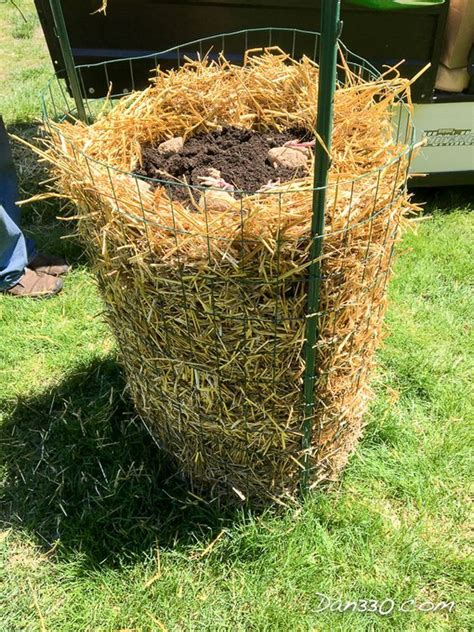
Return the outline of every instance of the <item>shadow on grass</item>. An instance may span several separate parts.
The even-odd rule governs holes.
[[[412,188],[415,202],[419,203],[424,205],[423,213],[427,215],[437,212],[447,214],[461,210],[474,210],[474,206],[473,202],[474,196],[474,187],[470,186],[452,186],[454,187]]]
[[[120,371],[113,359],[108,359],[80,369],[56,388],[13,405],[0,429],[0,436],[6,467],[0,517],[7,528],[11,526],[29,532],[43,548],[48,550],[59,540],[57,555],[64,556],[81,552],[86,565],[111,564],[148,551],[158,542],[162,547],[188,545],[198,540],[206,542],[212,540],[223,526],[238,516],[236,511],[223,514],[222,508],[196,500],[170,461],[157,447],[141,423],[131,412],[131,402],[123,395],[124,385]]]

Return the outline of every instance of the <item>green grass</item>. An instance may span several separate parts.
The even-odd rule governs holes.
[[[15,0],[16,5],[20,7],[25,18],[26,22],[16,8],[8,2],[0,2],[0,83],[2,87],[0,91],[0,112],[12,123],[30,121],[39,115],[40,111],[39,91],[45,86],[48,77],[52,74],[53,70],[32,0]]]
[[[87,263],[73,234],[73,225],[55,220],[62,211],[56,204],[43,202],[25,208],[25,227],[45,249],[65,254],[74,265],[61,296],[46,302],[0,298],[0,386],[1,505],[0,560],[0,632],[51,631],[261,630],[278,631],[340,630],[461,631],[470,629],[469,519],[468,515],[470,420],[474,419],[472,314],[473,310],[474,225],[468,190],[430,194],[426,215],[432,217],[416,224],[417,234],[407,234],[400,246],[388,317],[389,337],[380,353],[375,385],[377,397],[371,409],[364,438],[337,487],[315,494],[299,507],[284,511],[271,510],[259,515],[237,510],[224,512],[190,497],[185,485],[136,418],[115,355],[114,342],[101,317],[102,304]],[[31,32],[32,47],[16,48],[18,23],[13,7],[2,5],[0,16],[0,68],[7,68],[9,91],[1,91],[0,108],[12,130],[31,139],[39,109],[38,91],[51,69],[39,32]],[[397,607],[389,617],[370,613],[318,612],[319,593],[347,601],[392,598]],[[24,197],[40,190],[45,170],[25,148],[15,147]],[[454,612],[399,612],[398,606],[411,597],[417,604],[456,601]],[[31,16],[32,2],[24,0],[18,4]]]
[[[33,7],[28,7],[28,9],[25,13],[19,10],[10,22],[12,26],[11,35],[15,39],[29,40],[33,38],[35,31],[38,27],[39,21],[37,14],[34,12]]]

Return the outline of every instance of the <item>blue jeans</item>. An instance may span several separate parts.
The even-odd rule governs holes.
[[[0,116],[0,290],[5,290],[15,285],[21,278],[28,263],[36,254],[33,241],[25,237],[20,227],[21,223],[21,210],[16,204],[18,197],[18,185],[7,133],[3,121]]]

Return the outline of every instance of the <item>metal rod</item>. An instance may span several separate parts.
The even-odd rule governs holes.
[[[301,491],[304,495],[309,491],[311,460],[311,451],[314,423],[315,403],[314,399],[315,383],[316,345],[319,332],[319,317],[321,278],[321,264],[320,259],[322,252],[325,220],[326,188],[330,163],[330,155],[333,124],[333,110],[336,79],[337,53],[337,44],[340,31],[340,0],[322,0],[321,9],[321,33],[319,67],[318,101],[316,131],[314,185],[312,212],[310,260],[308,283],[308,296],[306,318],[306,339],[304,352],[305,366],[303,393],[304,403],[303,426],[303,468],[301,476]]]
[[[59,41],[71,90],[76,106],[78,117],[82,122],[87,122],[87,118],[82,96],[79,80],[76,69],[69,39],[65,22],[60,0],[50,0],[50,6],[54,21],[56,33]]]

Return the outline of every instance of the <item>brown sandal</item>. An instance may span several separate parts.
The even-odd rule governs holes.
[[[5,291],[6,294],[17,297],[23,297],[46,298],[55,295],[60,292],[63,286],[62,280],[54,276],[46,274],[41,274],[26,267],[24,274],[17,284]]]

